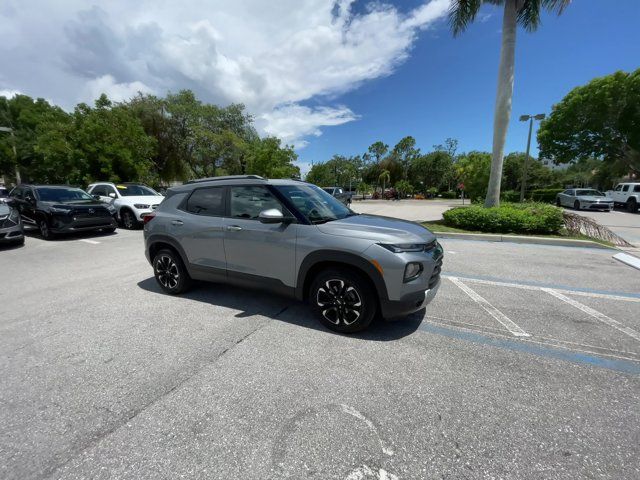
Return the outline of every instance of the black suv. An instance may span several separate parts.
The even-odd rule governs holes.
[[[113,232],[117,225],[114,216],[115,210],[110,206],[96,199],[81,189],[68,186],[30,185],[22,185],[16,187],[11,191],[10,197],[14,199],[14,206],[19,211],[24,224],[38,227],[41,235],[44,239],[51,239],[54,234],[98,230]]]

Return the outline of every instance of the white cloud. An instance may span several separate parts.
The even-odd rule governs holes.
[[[46,96],[69,108],[79,101],[87,101],[103,92],[118,100],[126,99],[140,91],[162,93],[190,87],[205,101],[221,103],[241,102],[255,115],[259,129],[301,147],[325,127],[343,124],[358,118],[347,106],[335,105],[333,99],[369,80],[391,74],[407,57],[419,31],[446,15],[450,0],[431,0],[411,11],[404,11],[376,0],[371,1],[354,13],[353,0],[281,0],[274,2],[259,0],[184,0],[178,3],[161,0],[115,0],[92,6],[83,0],[3,0],[4,7],[0,8],[0,64],[12,66],[12,70],[0,73],[0,88],[21,90],[33,96]],[[306,107],[310,100],[316,107]]]
[[[87,82],[82,96],[85,101],[90,103],[104,93],[113,101],[126,101],[137,95],[139,92],[149,94],[157,93],[151,88],[139,81],[117,83],[113,76],[108,74],[96,78]]]
[[[1,91],[0,89],[0,96],[8,98],[11,98],[17,95],[19,95],[23,93],[17,90],[2,89]]]

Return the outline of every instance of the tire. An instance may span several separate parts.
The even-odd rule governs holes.
[[[556,206],[558,207],[562,207],[562,206],[561,202],[559,198],[557,198],[556,201]]]
[[[154,275],[159,286],[167,293],[174,295],[185,292],[191,285],[192,281],[180,257],[174,250],[164,249],[158,252],[155,256],[153,262]]]
[[[135,217],[131,211],[127,209],[123,209],[120,214],[122,222],[123,227],[128,230],[133,230],[138,227],[138,223]]]
[[[579,200],[576,200],[574,203],[574,209],[577,210],[581,210],[581,206]]]
[[[633,198],[631,199],[629,199],[626,206],[627,206],[627,210],[631,213],[634,213],[638,211],[638,206],[637,201]]]
[[[365,329],[371,324],[377,309],[377,300],[369,283],[361,274],[346,268],[332,268],[320,272],[313,281],[309,293],[309,303],[322,324],[331,330],[342,333],[354,333]]]
[[[50,240],[54,237],[49,227],[47,220],[43,218],[41,218],[38,222],[38,228],[40,232],[41,237],[45,240]]]
[[[109,228],[105,228],[101,230],[105,233],[114,233],[116,229],[116,227],[111,227]]]

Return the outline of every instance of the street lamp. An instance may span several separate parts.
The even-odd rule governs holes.
[[[533,124],[533,120],[541,120],[545,118],[545,113],[533,115],[524,115],[520,116],[519,120],[524,122],[529,120],[529,128],[525,159],[524,160],[520,198],[520,202],[524,201],[525,192],[527,176],[527,168],[529,156],[531,139]]]
[[[18,166],[18,160],[14,130],[8,127],[0,127],[0,132],[6,132],[11,134],[12,140],[12,147],[16,164],[15,166],[16,184],[20,185],[21,181],[20,173]]]

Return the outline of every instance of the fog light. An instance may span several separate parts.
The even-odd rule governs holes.
[[[418,277],[422,272],[423,268],[421,263],[415,262],[411,262],[406,265],[404,275],[404,282],[407,282],[413,280]]]

